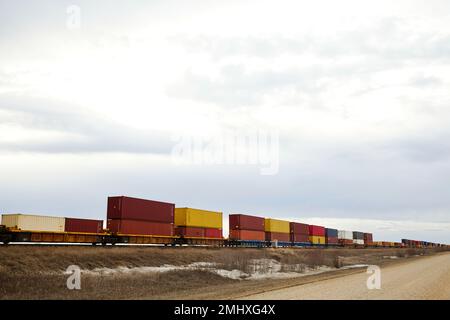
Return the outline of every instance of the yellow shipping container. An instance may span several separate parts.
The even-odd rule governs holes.
[[[175,217],[174,221],[176,226],[182,226],[197,227],[222,229],[222,212],[217,212],[197,209],[189,208],[175,208]]]
[[[265,231],[268,232],[288,233],[290,233],[290,222],[281,220],[266,218],[265,221]]]
[[[312,244],[325,244],[325,237],[323,236],[310,236],[309,239]]]

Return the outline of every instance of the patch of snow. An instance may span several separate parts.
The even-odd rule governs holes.
[[[400,257],[396,256],[383,256],[383,259],[397,259]]]
[[[228,270],[220,269],[211,270],[211,271],[223,277],[232,279],[236,280],[240,280],[248,278],[249,276],[248,274],[236,269],[230,271]]]
[[[94,276],[105,276],[117,274],[130,274],[134,273],[143,274],[153,274],[181,270],[203,270],[212,272],[223,277],[238,280],[252,280],[275,279],[282,279],[307,276],[331,271],[339,269],[326,266],[322,266],[312,267],[300,264],[294,264],[284,265],[273,259],[254,259],[249,261],[248,273],[237,269],[227,270],[220,268],[220,264],[208,262],[197,262],[186,265],[177,266],[173,265],[164,265],[157,267],[151,267],[147,266],[139,267],[127,267],[121,266],[114,268],[97,268],[90,270],[85,269],[81,271],[84,274]],[[353,265],[342,268],[354,268],[366,266],[367,265]]]
[[[362,268],[370,266],[367,264],[356,264],[354,265],[349,265],[341,267],[340,269],[347,269]]]
[[[335,270],[337,269],[326,266],[318,266],[320,267],[312,268],[306,267],[303,272],[286,272],[264,273],[259,273],[261,272],[254,273],[247,279],[249,280],[253,280],[276,279],[281,279],[301,277],[318,274]]]

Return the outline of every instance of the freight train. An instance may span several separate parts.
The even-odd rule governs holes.
[[[96,220],[21,214],[3,214],[0,226],[0,242],[4,244],[15,243],[47,243],[107,245],[124,244],[146,244],[170,246],[185,245],[196,245],[228,247],[292,247],[311,248],[315,247],[332,248],[346,247],[355,248],[384,248],[388,247],[401,248],[424,248],[441,247],[446,245],[429,242],[405,239],[399,242],[374,241],[371,233],[342,230],[307,224],[241,214],[229,214],[229,237],[224,239],[222,232],[223,221],[221,212],[187,208],[177,208],[171,203],[122,196],[108,197],[106,227],[105,229],[103,220]]]

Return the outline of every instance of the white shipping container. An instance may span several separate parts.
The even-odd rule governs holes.
[[[360,245],[364,245],[364,240],[362,239],[353,239],[353,243],[356,244]]]
[[[352,231],[340,230],[338,232],[338,239],[354,240],[353,239],[353,233]]]
[[[65,218],[63,217],[42,216],[38,215],[18,214],[2,214],[1,224],[9,228],[21,230],[34,231],[64,232],[65,224]]]

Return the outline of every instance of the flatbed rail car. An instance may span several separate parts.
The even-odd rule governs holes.
[[[65,243],[82,244],[89,243],[94,244],[109,243],[114,242],[114,238],[106,233],[88,233],[66,232],[40,231],[34,231],[14,229],[9,229],[0,227],[0,242],[7,244],[11,242],[36,243]]]
[[[96,233],[63,232],[41,231],[30,231],[26,230],[10,229],[0,224],[0,243],[6,244],[13,243],[34,243],[77,244],[108,245],[122,244],[137,245],[145,245],[184,246],[203,246],[226,247],[240,247],[253,248],[276,247],[309,248],[352,248],[356,249],[373,248],[389,248],[389,246],[361,245],[352,245],[332,244],[334,245],[289,242],[273,241],[245,240],[234,240],[222,238],[212,238],[194,237],[172,236],[145,235],[125,234],[116,234],[108,232]],[[408,246],[390,247],[393,248],[408,248]]]
[[[110,245],[121,244],[138,244],[173,245],[194,245],[217,246],[225,246],[226,239],[170,236],[148,235],[122,234],[116,234],[107,232],[101,233],[86,233],[64,232],[42,231],[32,231],[26,230],[10,229],[0,225],[0,242],[4,244],[8,244],[12,242],[27,243],[56,243],[79,244],[84,244],[89,243],[93,245],[99,244],[103,245],[112,244]]]

